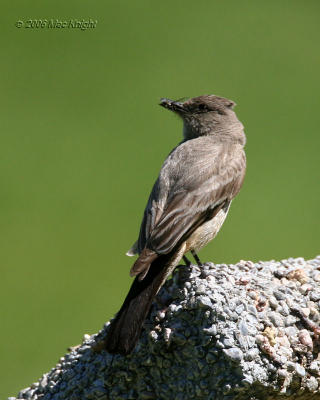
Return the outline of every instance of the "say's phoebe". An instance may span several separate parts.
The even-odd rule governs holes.
[[[231,100],[213,95],[205,95],[190,99],[184,102],[162,99],[160,105],[172,111],[183,119],[183,134],[184,138],[180,144],[172,150],[162,166],[159,176],[154,185],[145,209],[138,240],[126,254],[130,256],[139,255],[129,274],[136,277],[122,306],[109,328],[105,342],[105,348],[110,353],[129,354],[134,348],[139,338],[143,323],[148,313],[154,298],[167,278],[178,264],[187,252],[191,251],[198,263],[201,262],[195,253],[216,236],[226,217],[232,200],[238,193],[242,185],[246,168],[246,159],[244,149],[246,139],[242,125],[233,110],[235,103]]]

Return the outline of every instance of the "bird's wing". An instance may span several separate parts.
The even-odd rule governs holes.
[[[167,254],[184,238],[209,218],[215,208],[226,201],[234,198],[240,189],[245,175],[246,163],[245,155],[242,146],[238,144],[217,143],[206,138],[202,137],[181,144],[169,155],[162,168],[158,179],[155,184],[146,207],[138,241],[139,253],[145,248],[151,249],[159,254]]]

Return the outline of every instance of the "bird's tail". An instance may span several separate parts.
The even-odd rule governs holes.
[[[136,277],[122,306],[115,318],[111,323],[105,341],[105,348],[110,353],[117,353],[125,355],[130,353],[134,348],[139,338],[143,323],[148,314],[153,300],[159,290],[165,281],[167,277],[172,271],[176,265],[172,262],[175,258],[172,253],[165,255],[158,255],[154,260],[154,257],[143,279]]]

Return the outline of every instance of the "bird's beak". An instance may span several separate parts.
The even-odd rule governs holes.
[[[185,111],[183,103],[182,103],[178,101],[174,101],[166,98],[162,98],[160,101],[159,105],[163,107],[172,111],[178,112],[183,112]]]

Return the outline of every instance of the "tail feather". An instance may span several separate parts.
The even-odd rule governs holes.
[[[154,298],[168,276],[171,272],[170,263],[172,259],[172,254],[160,255],[152,261],[145,278],[141,280],[136,277],[122,306],[115,318],[111,323],[105,342],[105,348],[110,353],[117,353],[125,355],[130,353],[134,348],[139,338],[144,321],[147,316]]]
[[[138,241],[136,241],[131,248],[127,251],[126,255],[131,257],[132,256],[133,256],[137,254],[138,254]]]
[[[147,274],[151,265],[153,261],[159,257],[159,255],[155,252],[147,248],[144,248],[139,257],[136,261],[132,267],[130,271],[130,276],[139,276],[138,278],[139,280],[143,280]]]

